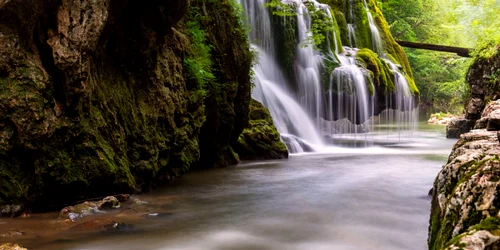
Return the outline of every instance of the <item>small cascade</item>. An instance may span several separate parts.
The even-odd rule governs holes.
[[[275,50],[275,37],[272,33],[271,17],[268,9],[263,7],[265,0],[242,0],[242,4],[247,15],[247,19],[252,28],[250,35],[250,40],[254,49],[258,54],[258,62],[253,69],[255,73],[254,78],[255,87],[252,93],[253,98],[263,103],[269,110],[273,118],[274,123],[291,153],[297,153],[311,151],[316,151],[324,145],[319,133],[308,112],[312,112],[316,115],[320,113],[321,90],[319,80],[319,70],[320,56],[311,48],[301,48],[297,44],[297,53],[296,68],[298,68],[300,91],[299,89],[300,104],[287,88],[288,84],[276,57]],[[310,21],[307,16],[301,14],[298,23],[299,37],[304,40],[310,27]],[[297,6],[297,11],[307,11],[306,7],[302,4]]]
[[[310,46],[305,47],[300,45],[305,43],[310,35],[308,32],[311,29],[312,21],[309,15],[307,6],[300,0],[294,0],[292,5],[296,6],[297,16],[298,39],[299,43],[296,46],[296,55],[295,68],[297,75],[297,81],[299,88],[298,95],[300,100],[300,104],[314,117],[319,117],[323,110],[322,95],[323,90],[322,89],[320,77],[320,66],[323,59],[321,55]],[[322,8],[318,3],[314,2],[316,8]]]
[[[370,33],[371,31],[372,43],[372,50],[376,53],[382,56],[384,52],[382,46],[382,41],[378,27],[377,27],[371,12],[370,11],[366,2],[366,0],[363,0],[364,5],[369,23]]]
[[[354,4],[354,0],[349,0],[349,19],[347,25],[349,41],[350,44],[348,45],[351,47],[355,47],[357,46],[356,37],[355,18],[354,7],[353,9]]]
[[[345,48],[346,53],[337,56],[340,59],[341,65],[333,70],[330,76],[330,83],[328,93],[328,114],[327,119],[329,122],[323,124],[322,128],[324,133],[330,136],[351,134],[355,135],[359,133],[367,133],[371,128],[366,124],[373,115],[373,93],[370,93],[369,86],[373,91],[374,87],[371,81],[367,80],[369,76],[358,67],[355,62],[355,57],[356,49]]]
[[[251,97],[262,103],[269,109],[275,125],[282,136],[291,153],[298,153],[308,151],[315,151],[321,147],[323,143],[321,138],[316,130],[316,127],[302,107],[291,97],[292,96],[278,84],[284,78],[278,66],[274,63],[274,59],[266,52],[256,47],[254,47],[259,54],[259,63],[254,66],[255,78],[254,77],[255,86]]]

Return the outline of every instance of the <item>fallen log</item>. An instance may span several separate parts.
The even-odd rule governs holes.
[[[396,42],[401,46],[411,48],[430,50],[435,51],[446,52],[455,53],[459,56],[464,57],[471,57],[470,54],[470,50],[472,50],[468,48],[449,46],[439,45],[423,43],[419,43],[406,41],[397,40]]]

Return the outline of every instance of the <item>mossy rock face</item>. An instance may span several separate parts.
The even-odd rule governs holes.
[[[238,154],[241,160],[280,159],[288,158],[288,152],[286,146],[280,139],[280,135],[275,127],[271,116],[268,110],[260,103],[252,99],[250,107],[250,118],[248,126],[243,132],[233,147]]]
[[[478,120],[486,105],[489,102],[500,98],[500,46],[497,46],[490,49],[494,52],[487,56],[480,56],[475,58],[473,63],[470,67],[467,74],[467,81],[470,86],[471,92],[470,97],[465,107],[466,119]]]
[[[497,249],[500,245],[500,219],[499,215],[500,209],[500,146],[498,138],[499,131],[495,131],[484,129],[477,129],[462,135],[460,140],[455,145],[447,163],[443,168],[434,182],[428,244],[430,250],[445,249],[472,249],[467,247],[481,246],[473,249]],[[496,109],[500,106],[495,104]]]
[[[245,32],[240,22],[240,17],[231,0],[211,1],[194,0],[152,1],[129,1],[124,4],[116,1],[102,0],[77,2],[42,0],[38,1],[22,0],[0,4],[0,124],[0,204],[24,203],[31,208],[50,208],[91,197],[148,190],[188,171],[193,165],[209,167],[234,163],[236,157],[230,146],[230,141],[236,141],[247,123],[250,97],[250,69],[252,58]],[[205,43],[212,48],[208,58],[211,62],[212,81],[204,86],[194,83],[192,73],[186,67],[184,60],[186,56],[199,53],[186,23],[190,21],[187,13],[198,10],[199,26],[206,30]]]

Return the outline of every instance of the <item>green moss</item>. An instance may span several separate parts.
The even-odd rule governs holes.
[[[362,2],[363,1],[358,1],[353,5],[354,11],[354,24],[356,28],[355,36],[356,38],[356,47],[361,48],[373,48],[372,41],[371,32],[368,19],[366,10]],[[350,21],[349,13],[346,13],[346,19]]]
[[[268,159],[280,159],[288,157],[288,152],[286,147],[280,139],[280,135],[274,126],[272,118],[268,110],[260,103],[252,99],[251,103],[250,118],[248,126],[243,131],[234,147],[241,159],[245,160]]]
[[[408,60],[404,51],[401,46],[397,44],[393,36],[391,35],[389,26],[383,16],[382,12],[377,6],[375,0],[368,0],[368,6],[375,20],[377,26],[380,32],[381,37],[384,42],[383,46],[385,51],[390,57],[392,61],[403,66],[404,71],[408,77],[410,85],[413,90],[413,93],[418,93],[417,89],[414,83],[412,71]]]
[[[296,15],[283,17],[279,16],[273,15],[272,19],[273,23],[273,34],[275,34],[277,55],[280,60],[281,65],[285,73],[289,83],[295,83],[295,63],[296,51],[298,42],[297,17]],[[297,86],[291,86],[292,88],[297,89]]]
[[[394,92],[396,88],[394,81],[394,76],[389,66],[385,61],[380,59],[376,53],[369,49],[365,49],[357,51],[356,57],[359,62],[364,65],[366,69],[372,72],[375,86],[376,89],[384,93],[389,92]]]

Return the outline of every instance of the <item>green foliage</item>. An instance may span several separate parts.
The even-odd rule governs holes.
[[[500,31],[497,27],[499,22],[494,13],[499,13],[500,6],[493,4],[493,0],[480,1],[462,0],[381,0],[379,4],[389,24],[391,31],[396,39],[420,42],[473,48],[482,47],[486,44],[494,44],[498,39]],[[405,49],[413,69],[416,83],[421,92],[421,104],[442,111],[457,113],[461,112],[469,91],[469,87],[465,79],[466,71],[472,60],[459,57],[453,54],[411,49]],[[493,50],[486,49],[475,53],[478,57],[489,57]]]
[[[365,49],[358,50],[356,57],[359,62],[365,66],[365,68],[372,72],[372,77],[377,88],[382,90],[384,92],[394,92],[395,90],[394,75],[391,70],[389,65],[385,61],[380,59],[376,53],[369,49]]]
[[[215,80],[215,78],[212,72],[212,62],[210,57],[211,49],[206,43],[205,33],[201,26],[201,16],[195,11],[190,11],[189,20],[186,24],[188,29],[189,35],[191,42],[191,48],[188,55],[184,60],[184,64],[187,69],[190,78],[194,80],[197,84],[197,87],[201,96],[205,95],[203,89],[208,82]]]

